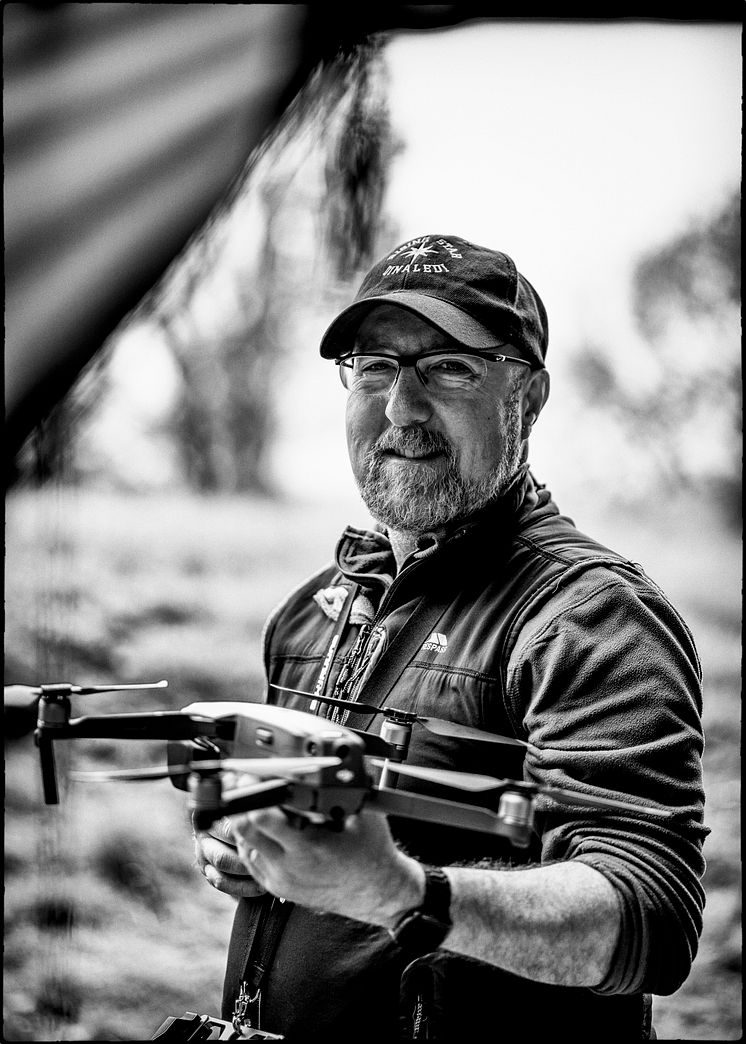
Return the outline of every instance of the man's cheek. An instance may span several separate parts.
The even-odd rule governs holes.
[[[380,454],[375,453],[373,449],[376,441],[376,436],[357,433],[348,433],[348,452],[354,476],[359,481],[363,480],[370,474],[371,468],[380,465]]]

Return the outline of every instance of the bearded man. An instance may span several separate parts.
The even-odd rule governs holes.
[[[703,921],[701,671],[691,635],[675,609],[642,569],[578,531],[528,470],[528,437],[549,395],[547,314],[536,291],[507,255],[450,235],[427,235],[400,245],[373,267],[352,304],[335,319],[322,340],[321,355],[336,364],[347,394],[347,439],[354,476],[377,527],[344,531],[333,564],[302,584],[273,613],[264,631],[268,701],[307,711],[310,703],[287,689],[388,706],[462,723],[519,741],[514,747],[456,739],[415,727],[406,763],[519,779],[574,792],[579,804],[559,798],[540,799],[529,845],[518,850],[506,838],[386,816],[367,806],[337,833],[315,825],[299,831],[277,807],[235,815],[197,837],[198,862],[210,883],[239,899],[226,972],[224,1019],[252,1010],[251,1025],[303,1042],[478,1039],[482,1036],[632,1040],[652,1037],[650,994],[675,992],[689,973]],[[434,622],[381,693],[381,670],[431,610]],[[346,725],[377,732],[383,716],[345,711]],[[625,800],[639,806],[639,814],[593,807],[593,798]],[[649,805],[673,814],[668,820],[646,814]],[[318,702],[314,711],[331,717],[340,711]]]

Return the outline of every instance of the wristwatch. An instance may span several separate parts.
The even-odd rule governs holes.
[[[452,925],[449,912],[451,893],[449,881],[442,869],[425,867],[425,893],[421,905],[406,912],[389,932],[395,943],[413,959],[436,950],[448,933]]]

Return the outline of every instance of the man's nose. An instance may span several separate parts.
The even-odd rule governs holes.
[[[400,427],[423,423],[429,419],[432,411],[430,398],[414,367],[401,368],[398,375],[390,391],[385,412],[387,418],[394,425]]]

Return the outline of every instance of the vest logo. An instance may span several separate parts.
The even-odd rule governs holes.
[[[422,649],[439,653],[447,648],[448,643],[445,635],[437,632],[433,632],[425,643],[423,643]]]

